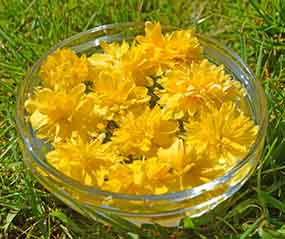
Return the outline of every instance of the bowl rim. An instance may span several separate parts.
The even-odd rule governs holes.
[[[251,80],[256,87],[257,97],[260,102],[261,115],[262,115],[261,121],[255,141],[252,145],[246,156],[242,159],[238,161],[236,165],[223,175],[211,181],[183,191],[173,192],[158,195],[146,194],[139,194],[141,195],[117,193],[109,191],[105,191],[91,186],[85,185],[65,175],[43,160],[34,150],[33,144],[25,134],[26,131],[30,133],[29,124],[25,119],[23,106],[24,100],[21,94],[32,75],[39,67],[49,54],[62,47],[66,44],[89,34],[116,28],[122,28],[144,26],[144,22],[127,22],[123,23],[118,23],[101,25],[76,34],[61,41],[50,49],[38,60],[34,64],[27,73],[24,79],[20,81],[17,92],[16,111],[16,123],[18,134],[25,147],[29,152],[34,162],[43,170],[64,184],[70,186],[76,190],[82,191],[86,193],[90,196],[98,197],[98,195],[111,197],[113,199],[118,199],[142,201],[154,201],[165,200],[180,201],[193,198],[200,195],[205,192],[213,190],[217,186],[226,182],[234,176],[237,171],[247,163],[255,152],[259,144],[261,144],[267,128],[268,121],[267,100],[263,89],[260,82],[255,77],[250,69],[240,57],[232,50],[228,47],[220,43],[219,41],[205,35],[197,34],[198,37],[213,44],[225,53],[232,57],[240,65],[238,66],[244,70],[246,74]],[[172,29],[177,29],[177,27],[173,26],[162,25],[162,27],[169,27]]]

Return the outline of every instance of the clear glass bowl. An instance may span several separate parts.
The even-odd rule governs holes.
[[[243,185],[254,170],[262,153],[267,124],[267,110],[266,99],[263,89],[248,67],[236,53],[214,40],[201,35],[197,35],[204,49],[204,56],[214,63],[224,65],[227,72],[244,85],[248,92],[245,100],[248,104],[249,112],[260,127],[256,140],[246,157],[239,162],[223,176],[207,183],[188,190],[160,195],[129,195],[102,191],[97,188],[84,185],[66,176],[47,163],[45,159],[45,153],[49,150],[49,146],[37,139],[30,125],[25,119],[26,113],[24,107],[24,103],[28,96],[32,94],[34,88],[40,84],[38,72],[43,61],[58,48],[69,47],[79,54],[85,54],[90,55],[101,50],[99,44],[101,40],[112,42],[133,39],[135,35],[142,34],[144,30],[144,23],[125,23],[99,26],[88,31],[77,34],[61,42],[46,53],[32,68],[25,78],[20,83],[17,99],[17,125],[25,163],[38,180],[51,192],[71,207],[83,214],[93,218],[100,219],[106,222],[110,222],[110,215],[120,216],[135,223],[158,223],[165,226],[176,226],[184,216],[197,217],[211,210],[231,196]],[[162,31],[167,32],[175,29],[174,27],[164,26]]]

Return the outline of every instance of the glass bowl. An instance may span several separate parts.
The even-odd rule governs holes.
[[[32,94],[34,88],[40,84],[38,73],[41,65],[48,55],[54,52],[57,48],[68,47],[77,53],[90,55],[100,50],[100,41],[116,42],[133,39],[135,35],[142,34],[144,30],[144,23],[124,23],[99,26],[87,31],[75,35],[61,42],[50,50],[39,60],[35,64],[28,73],[25,79],[20,82],[17,100],[17,126],[20,137],[20,143],[24,158],[24,161],[33,174],[47,189],[72,208],[83,214],[104,222],[110,222],[110,215],[119,216],[137,224],[146,223],[158,223],[165,226],[176,226],[184,216],[197,217],[208,212],[233,195],[243,185],[254,170],[262,153],[267,124],[267,110],[266,99],[263,89],[249,68],[238,55],[215,40],[196,34],[204,49],[204,56],[216,64],[223,64],[226,71],[243,84],[248,93],[245,99],[253,119],[259,126],[259,131],[255,142],[252,146],[246,157],[241,160],[223,176],[202,185],[183,191],[159,195],[130,195],[103,191],[93,187],[83,185],[58,171],[45,161],[45,154],[50,147],[36,137],[29,123],[25,120],[27,113],[24,108],[24,103],[28,96]],[[163,26],[163,33],[176,29],[169,26]]]

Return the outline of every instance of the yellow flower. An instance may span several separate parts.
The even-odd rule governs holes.
[[[151,57],[149,60],[155,65],[157,66],[157,71],[163,71],[169,68],[173,68],[180,64],[185,62],[189,63],[195,60],[200,59],[202,48],[193,30],[181,30],[170,33],[163,35],[160,24],[156,23],[146,22],[145,25],[145,36],[137,36],[136,39],[140,46],[146,50]]]
[[[119,124],[119,128],[115,130],[112,139],[113,143],[120,146],[120,150],[127,155],[151,155],[156,152],[158,147],[167,147],[173,142],[175,135],[178,130],[178,124],[176,121],[168,120],[164,119],[160,108],[157,106],[151,110],[147,106],[142,114],[135,116],[131,111],[126,115]]]
[[[108,143],[102,144],[100,140],[98,139],[89,143],[84,142],[79,136],[75,138],[71,138],[68,142],[62,142],[54,144],[54,150],[48,153],[46,157],[48,162],[58,170],[68,176],[84,184],[94,186],[101,183],[98,179],[98,172],[95,170],[99,168],[109,167],[114,164],[122,162],[124,158],[118,155],[116,149]]]
[[[158,158],[160,162],[168,162],[175,176],[176,180],[176,191],[178,187],[180,190],[184,190],[186,185],[186,181],[185,183],[183,179],[184,174],[188,173],[192,168],[195,164],[196,156],[194,151],[192,150],[188,152],[186,150],[184,146],[184,143],[182,139],[176,139],[176,140],[170,147],[165,149],[161,148],[158,151]],[[193,182],[189,182],[191,186]],[[189,185],[186,186],[189,187]],[[191,171],[190,174],[192,173]]]
[[[80,99],[77,106],[72,114],[72,116],[70,119],[72,127],[70,130],[75,134],[79,136],[83,139],[87,141],[93,138],[98,136],[106,127],[108,123],[105,119],[105,115],[103,109],[99,107],[96,104],[90,94],[86,94]]]
[[[33,129],[37,130],[37,137],[51,139],[55,141],[58,141],[71,135],[72,128],[72,124],[71,119],[74,112],[78,105],[79,99],[83,96],[85,89],[84,84],[79,84],[68,92],[64,90],[60,91],[54,90],[47,88],[38,88],[33,96],[32,96],[25,102],[25,106],[26,110],[30,113],[29,119],[33,128]]]
[[[232,80],[231,77],[224,72],[223,66],[216,66],[207,60],[203,60],[199,62],[192,63],[189,68],[183,68],[170,71],[167,72],[165,77],[162,77],[158,82],[165,88],[156,92],[160,97],[159,104],[163,105],[165,110],[173,114],[175,118],[180,118],[184,116],[186,112],[190,115],[192,115],[199,111],[199,110],[215,106],[216,107],[220,107],[223,102],[234,101],[240,100],[244,93],[244,91],[239,82]]]
[[[133,184],[133,177],[132,172],[126,164],[113,164],[107,169],[108,171],[108,175],[105,175],[105,179],[101,187],[102,189],[107,191],[125,193],[129,192],[133,194],[134,193],[135,193],[131,188]],[[96,174],[99,175],[99,172]]]
[[[149,45],[150,48],[151,46],[155,48],[162,49],[164,46],[165,48],[165,39],[162,33],[161,26],[159,22],[155,23],[149,22],[145,22],[145,36],[142,36],[140,35],[136,37],[136,41],[140,43],[140,44],[144,44]]]
[[[187,127],[185,138],[186,144],[194,147],[198,154],[205,154],[210,160],[215,160],[216,164],[224,165],[228,168],[232,167],[236,162],[243,159],[256,139],[258,128],[250,118],[246,116],[235,107],[234,103],[223,103],[220,109],[212,108],[210,112],[204,112],[202,113],[199,121],[190,121]]]
[[[136,185],[142,186],[145,179],[144,164],[144,160],[134,160],[133,162],[126,165],[132,172],[133,177],[132,182]]]
[[[160,148],[158,151],[158,157],[160,161],[165,162],[169,162],[176,175],[180,176],[189,171],[193,165],[194,160],[193,159],[195,158],[194,151],[190,151],[191,153],[192,154],[187,153],[185,147],[184,148],[184,143],[182,139],[176,139],[172,145],[168,148],[164,149],[165,148]]]
[[[152,63],[148,59],[147,52],[142,48],[133,44],[130,46],[127,42],[123,41],[121,44],[115,43],[108,44],[105,42],[100,43],[105,53],[95,53],[88,59],[92,67],[91,68],[92,74],[96,76],[99,72],[112,70],[119,71],[124,75],[129,76],[135,81],[136,85],[141,86],[150,85],[153,83],[150,77],[152,75],[155,73],[155,68]],[[93,77],[95,82],[97,80]]]
[[[119,60],[125,55],[128,53],[130,47],[128,43],[125,41],[124,41],[121,43],[109,43],[109,44],[103,41],[99,43],[101,44],[100,45],[103,49],[105,53],[110,55],[115,60]]]
[[[138,86],[150,86],[154,83],[151,77],[156,75],[157,67],[155,63],[148,59],[152,56],[149,56],[150,52],[146,51],[143,47],[134,45],[132,45],[129,50],[128,53],[123,56],[120,63],[118,66],[119,69],[122,69],[125,74],[130,74]]]
[[[152,194],[162,194],[166,193],[170,191],[171,185],[171,181],[175,180],[176,177],[177,176],[171,173],[172,165],[169,161],[169,160],[162,159],[158,157],[150,157],[152,158],[148,158],[145,162],[145,178],[144,187]]]
[[[104,190],[115,192],[125,193],[132,194],[162,194],[168,192],[168,186],[165,185],[171,181],[169,180],[174,178],[170,171],[170,165],[165,162],[161,162],[155,157],[143,160],[135,160],[130,163],[124,163],[114,164],[107,168],[102,166],[96,171],[97,181],[98,185]]]
[[[214,179],[221,175],[225,171],[225,167],[218,166],[215,160],[210,159],[203,153],[198,154],[192,145],[185,146],[182,139],[177,139],[170,147],[165,149],[161,148],[158,151],[158,158],[159,162],[167,162],[175,178],[175,183],[173,180],[171,188],[172,191],[183,190],[187,188],[191,188],[197,186]]]
[[[78,84],[88,80],[89,65],[87,57],[85,55],[78,57],[74,52],[69,49],[59,49],[47,57],[46,61],[42,65],[39,74],[40,77],[43,81],[45,86],[56,89],[56,90],[61,89],[67,90],[77,85]]]
[[[170,167],[169,163],[165,162],[161,162],[157,157],[153,157],[148,159],[142,160],[135,160],[130,163],[116,164],[112,166],[108,169],[108,176],[105,175],[105,180],[101,187],[105,190],[116,192],[121,192],[131,194],[162,194],[168,192],[169,189],[168,184],[175,177],[170,172]]]
[[[178,30],[170,33],[166,35],[167,48],[166,55],[168,55],[169,59],[178,61],[180,64],[180,61],[190,63],[195,60],[199,60],[201,58],[202,48],[199,41],[197,37],[195,37],[195,32],[192,28],[187,30]]]
[[[95,82],[94,87],[94,92],[89,94],[90,96],[98,107],[98,111],[100,111],[106,115],[104,115],[105,119],[112,120],[118,114],[125,114],[126,110],[132,107],[134,108],[140,105],[144,105],[150,100],[150,96],[147,93],[147,88],[143,87],[137,86],[131,78],[121,74],[121,72],[115,71],[104,71],[99,73],[98,77]]]

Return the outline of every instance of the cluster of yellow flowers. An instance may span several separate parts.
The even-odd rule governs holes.
[[[28,118],[38,137],[45,140],[53,146],[53,150],[46,154],[47,161],[64,174],[86,185],[97,187],[103,190],[131,194],[161,194],[183,190],[202,184],[222,175],[247,154],[256,137],[258,128],[241,107],[246,92],[240,83],[224,72],[223,66],[216,66],[203,57],[201,45],[193,30],[179,30],[169,33],[163,34],[159,23],[145,22],[145,36],[137,36],[133,42],[112,43],[100,42],[104,53],[96,53],[89,57],[84,55],[79,56],[69,49],[60,49],[51,54],[42,65],[39,74],[42,84],[26,102],[26,109],[29,114]]]

